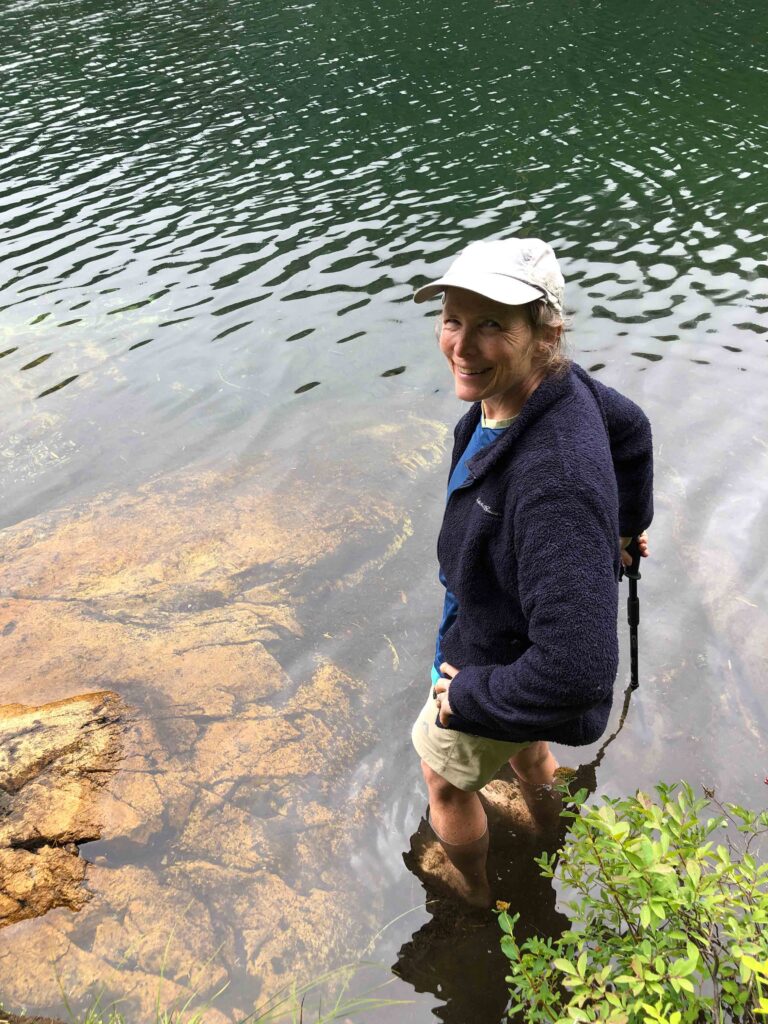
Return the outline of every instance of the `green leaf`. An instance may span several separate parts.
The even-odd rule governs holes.
[[[657,1009],[650,1004],[644,1001],[639,1004],[645,1012],[649,1015],[646,1019],[648,1021],[658,1021],[662,1019]]]
[[[646,866],[645,862],[640,855],[625,847],[624,852],[627,861],[633,868],[644,871]]]
[[[568,959],[558,958],[553,961],[553,965],[558,969],[563,972],[570,975],[578,976],[578,972],[576,968]]]
[[[688,959],[680,959],[672,963],[669,974],[673,977],[686,977],[696,971],[698,964],[698,955],[696,960],[692,961]]]
[[[650,900],[650,908],[652,912],[657,918],[660,921],[664,921],[667,917],[665,904],[657,900]]]
[[[603,804],[599,809],[597,813],[599,818],[611,825],[615,824],[616,818],[614,810],[607,804]]]
[[[590,1018],[585,1011],[572,1006],[570,1006],[567,1011],[570,1019],[577,1022],[581,1022],[581,1024],[588,1024]]]
[[[641,923],[644,928],[648,928],[650,924],[651,917],[651,913],[650,908],[647,904],[643,904],[640,910],[640,919]]]
[[[751,956],[747,955],[742,957],[742,962],[746,965],[752,973],[759,975],[762,978],[768,980],[768,960],[761,963]]]
[[[665,876],[676,874],[675,870],[672,865],[665,863],[656,863],[648,867],[648,872]]]
[[[630,832],[630,826],[625,822],[621,821],[616,823],[611,830],[612,839],[613,838],[620,842],[625,839]]]
[[[652,843],[646,836],[642,835],[632,842],[632,852],[636,853],[641,859],[644,866],[648,866],[654,863],[655,857]]]

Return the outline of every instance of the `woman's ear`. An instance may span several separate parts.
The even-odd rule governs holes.
[[[559,326],[541,325],[536,332],[536,349],[543,362],[548,362],[558,352],[562,328]]]
[[[562,327],[560,326],[544,325],[540,330],[544,341],[549,348],[557,348],[562,332]]]

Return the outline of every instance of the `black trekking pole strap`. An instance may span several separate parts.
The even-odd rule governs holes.
[[[639,570],[640,562],[640,554],[638,538],[633,537],[626,549],[632,559],[631,566],[622,566],[622,578],[626,577],[629,582],[629,595],[627,603],[627,614],[630,633],[631,679],[630,685],[632,690],[638,689],[639,682],[638,643],[639,609],[639,601],[637,593],[637,582],[642,578]]]

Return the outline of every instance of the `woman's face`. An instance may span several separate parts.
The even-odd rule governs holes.
[[[451,367],[457,397],[468,402],[483,401],[486,415],[494,419],[508,418],[518,413],[527,398],[542,379],[542,373],[532,365],[535,348],[533,331],[521,306],[502,305],[466,289],[446,288],[439,340],[441,350]]]

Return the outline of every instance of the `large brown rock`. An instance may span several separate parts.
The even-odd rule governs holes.
[[[39,916],[60,905],[78,911],[87,898],[82,885],[86,864],[79,858],[77,844],[100,838],[102,824],[97,810],[98,796],[116,767],[120,754],[120,721],[124,708],[114,693],[94,693],[32,708],[17,704],[0,707],[0,927],[25,918]]]

